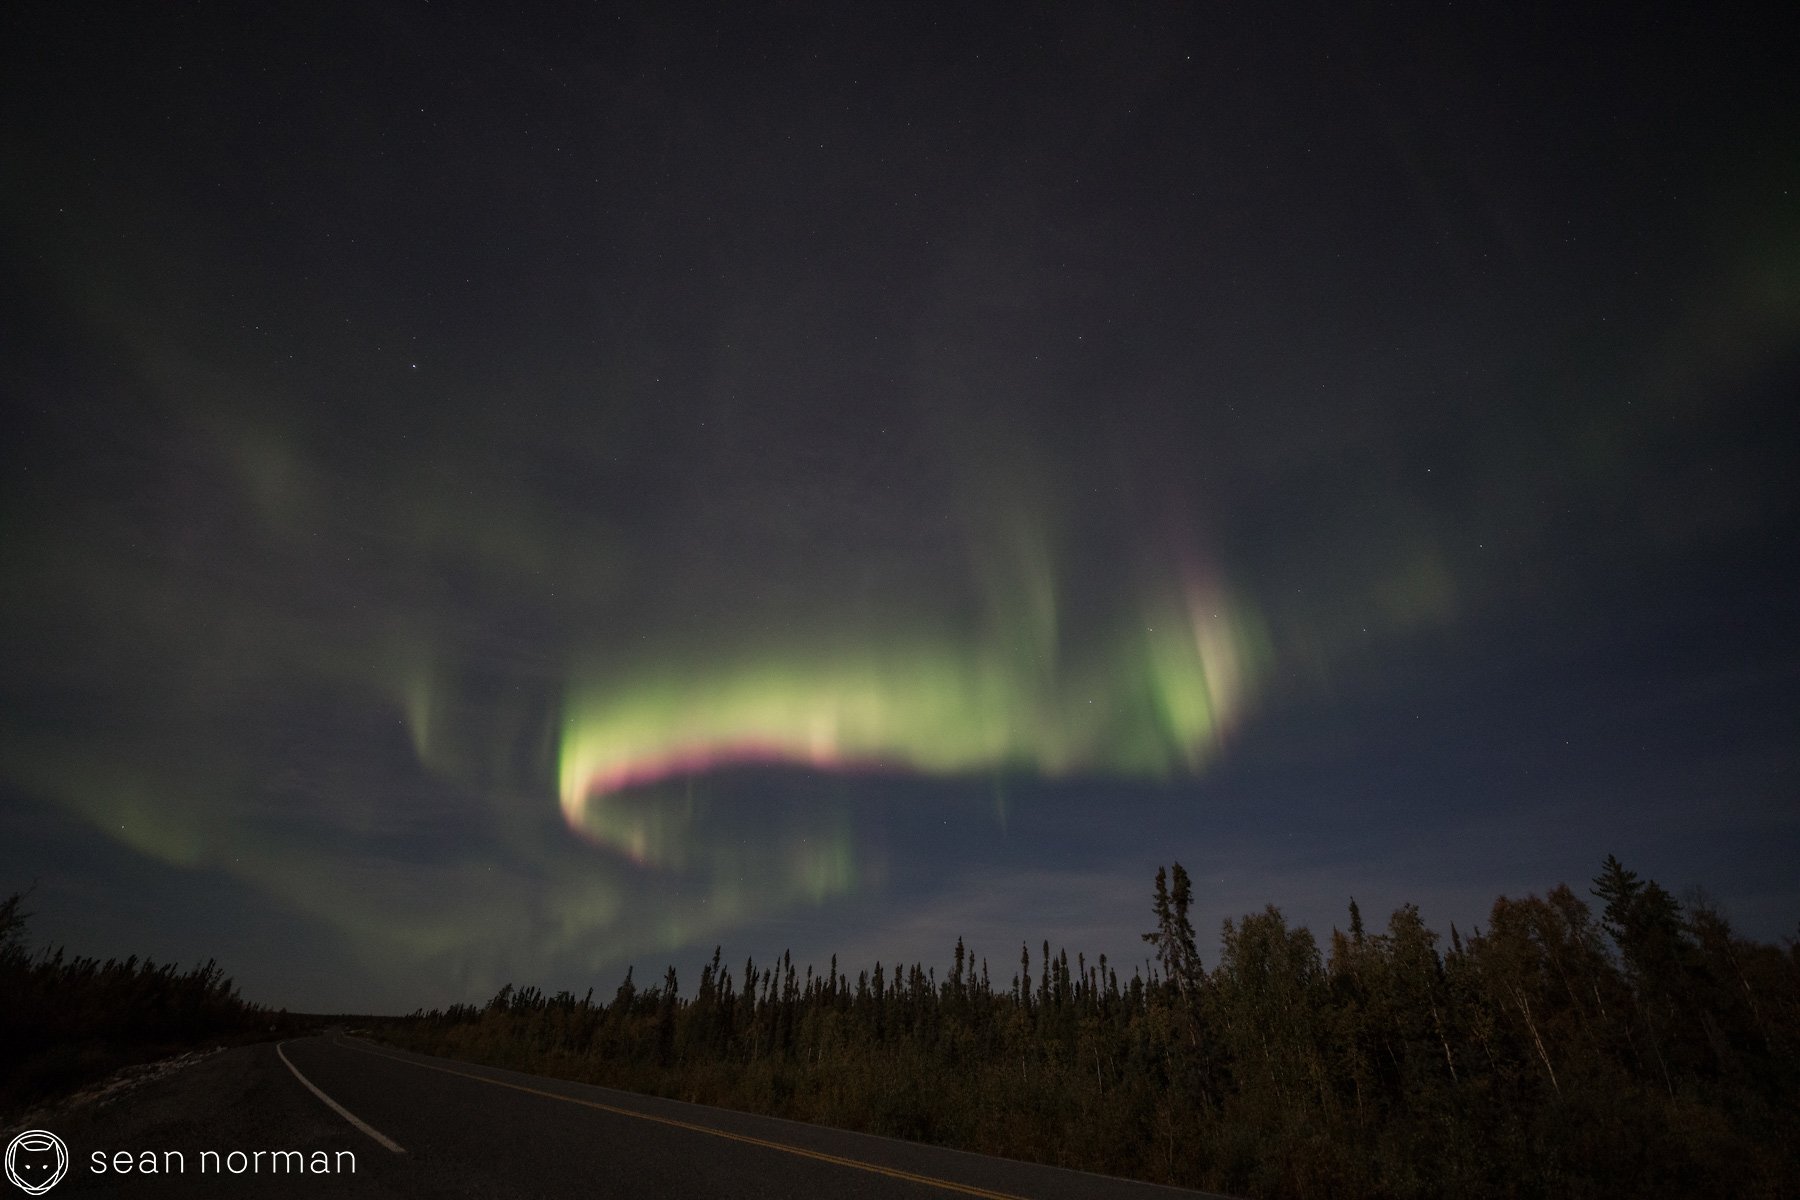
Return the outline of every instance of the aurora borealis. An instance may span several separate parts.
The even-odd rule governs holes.
[[[1437,928],[1616,854],[1672,887],[1707,884],[1749,934],[1773,939],[1792,925],[1800,698],[1794,457],[1800,297],[1794,86],[1766,30],[1565,14],[1381,14],[1324,6],[1276,31],[1249,14],[1170,4],[1113,12],[741,11],[701,19],[620,8],[513,15],[436,5],[275,13],[9,11],[3,54],[0,546],[0,893],[33,885],[34,931],[82,952],[228,962],[250,997],[296,1008],[401,1009],[483,998],[509,979],[580,990],[726,953],[940,961],[958,936],[1003,963],[1026,938],[1131,958],[1156,864],[1180,858],[1194,874],[1202,928],[1272,901],[1327,929],[1353,893],[1368,913],[1416,899]]]
[[[1196,768],[1239,710],[1256,650],[1227,600],[1194,584],[1177,601],[1146,611],[1101,661],[1062,665],[1053,596],[1041,596],[1035,612],[996,628],[988,645],[861,648],[850,644],[790,654],[764,667],[636,683],[610,680],[602,667],[592,674],[605,682],[572,692],[566,705],[560,753],[562,805],[570,826],[624,849],[635,861],[661,861],[670,855],[643,826],[608,815],[609,796],[724,766],[764,763],[798,764],[818,770],[891,770],[941,775],[1020,767],[1058,776],[1077,770],[1154,777]]]

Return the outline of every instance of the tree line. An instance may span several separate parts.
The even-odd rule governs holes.
[[[104,1076],[119,1067],[262,1027],[269,1014],[245,1001],[215,960],[186,970],[133,956],[123,960],[70,956],[60,947],[33,954],[25,946],[25,894],[17,892],[0,902],[0,1117],[17,1113],[30,1104]]]
[[[639,986],[630,970],[609,1001],[507,985],[485,1005],[417,1013],[388,1027],[384,1036],[412,1048],[631,1089],[1107,1173],[1257,1196],[1515,1196],[1800,1195],[1800,948],[1746,940],[1704,899],[1685,904],[1609,856],[1584,899],[1568,887],[1494,903],[1486,927],[1440,939],[1409,903],[1372,931],[1354,901],[1324,947],[1273,906],[1222,924],[1220,962],[1207,970],[1195,943],[1192,882],[1179,863],[1155,876],[1147,962],[1122,979],[1117,963],[1027,945],[997,969],[957,940],[946,976],[915,962],[845,972],[797,967],[790,955],[733,970],[717,950],[686,997],[671,966],[658,985]]]

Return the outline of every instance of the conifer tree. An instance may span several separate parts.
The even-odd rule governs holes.
[[[1201,964],[1196,942],[1196,932],[1188,914],[1192,899],[1192,887],[1188,874],[1178,861],[1172,867],[1170,902],[1172,922],[1171,935],[1175,951],[1177,984],[1185,996],[1199,984],[1201,977]]]
[[[1639,987],[1654,996],[1670,997],[1681,988],[1683,975],[1691,956],[1678,901],[1654,880],[1645,881],[1609,854],[1590,893],[1605,901],[1604,926],[1613,939]]]
[[[1188,914],[1192,899],[1191,880],[1181,864],[1175,863],[1172,870],[1173,887],[1170,883],[1171,872],[1158,868],[1153,899],[1153,913],[1157,920],[1157,929],[1142,935],[1142,939],[1152,945],[1165,982],[1184,998],[1189,997],[1201,981],[1201,967],[1194,928]]]
[[[1163,961],[1166,969],[1167,941],[1172,924],[1172,916],[1169,899],[1166,867],[1159,866],[1155,875],[1153,897],[1153,912],[1156,922],[1154,929],[1141,935],[1141,940],[1154,947],[1159,961]]]

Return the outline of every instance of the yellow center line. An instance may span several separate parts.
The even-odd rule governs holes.
[[[789,1144],[732,1132],[708,1126],[620,1107],[493,1078],[471,1072],[419,1061],[345,1041],[337,1041],[338,1045],[363,1053],[427,1070],[431,1070],[609,1113],[657,1123],[923,1185],[988,1200],[1023,1200],[1019,1196],[808,1149]]]

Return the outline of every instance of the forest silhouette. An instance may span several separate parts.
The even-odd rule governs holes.
[[[271,1030],[291,1028],[286,1016],[245,1001],[216,960],[186,970],[134,956],[121,960],[68,955],[62,946],[32,954],[25,945],[26,894],[21,892],[0,900],[0,1122],[17,1115],[31,1105],[102,1078],[119,1068],[203,1045],[266,1036]]]
[[[717,949],[686,997],[671,966],[657,986],[639,986],[630,970],[609,1001],[506,985],[489,1002],[361,1023],[394,1045],[522,1070],[1080,1169],[1261,1197],[1800,1196],[1800,941],[1778,947],[1742,937],[1704,896],[1685,903],[1608,857],[1584,899],[1565,885],[1542,896],[1496,899],[1485,926],[1441,940],[1408,903],[1372,932],[1354,901],[1324,946],[1273,906],[1222,923],[1218,964],[1202,964],[1192,920],[1193,884],[1180,864],[1156,873],[1142,968],[1026,945],[997,965],[957,942],[945,977],[919,963],[846,971],[797,967],[790,955],[732,970]],[[126,1063],[202,1043],[291,1034],[321,1023],[246,1003],[214,962],[192,969],[25,950],[22,895],[0,902],[0,1110],[13,1111]]]
[[[507,985],[485,1005],[416,1013],[384,1031],[398,1045],[518,1069],[1081,1169],[1262,1197],[1776,1196],[1800,1194],[1794,1136],[1800,1105],[1800,945],[1772,946],[1741,937],[1704,897],[1685,905],[1609,856],[1590,889],[1599,911],[1564,884],[1541,896],[1496,899],[1484,929],[1451,932],[1447,947],[1409,903],[1371,932],[1354,901],[1324,947],[1273,906],[1222,924],[1220,962],[1206,970],[1195,942],[1192,883],[1180,864],[1155,876],[1147,971],[1028,945],[998,965],[957,943],[945,978],[921,965],[876,964],[855,974],[750,959],[735,973],[717,950],[686,997],[671,966],[658,986],[639,987],[630,971],[609,1002]]]

